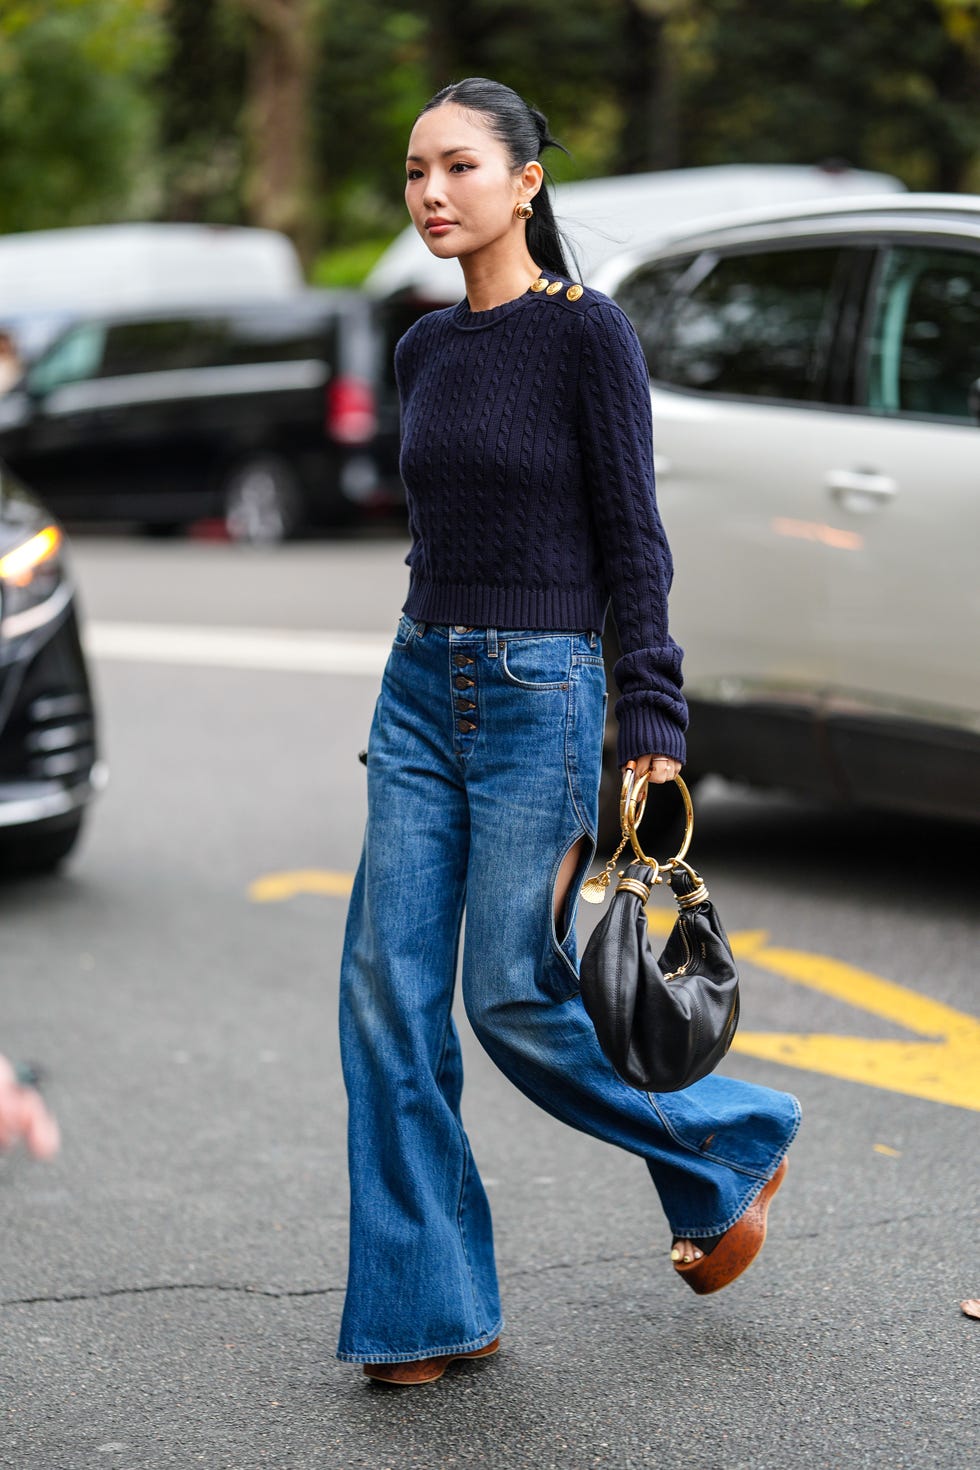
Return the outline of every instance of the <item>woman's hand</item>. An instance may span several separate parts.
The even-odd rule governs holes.
[[[665,784],[674,780],[682,768],[681,763],[672,758],[654,755],[645,755],[626,763],[621,772],[624,778],[627,769],[634,770],[634,780],[647,771],[650,784]]]

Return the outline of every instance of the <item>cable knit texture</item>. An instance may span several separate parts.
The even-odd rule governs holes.
[[[560,293],[532,292],[488,311],[471,312],[466,301],[420,318],[396,345],[395,366],[402,411],[401,471],[407,492],[412,546],[405,560],[412,571],[404,613],[420,621],[481,626],[602,631],[610,598],[624,652],[616,667],[619,764],[648,753],[685,759],[686,704],[681,693],[681,651],[668,634],[667,608],[673,566],[655,500],[650,400],[647,370],[635,330],[611,298],[589,289],[572,302],[562,281]]]

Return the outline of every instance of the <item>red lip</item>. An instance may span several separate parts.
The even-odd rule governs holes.
[[[425,221],[425,229],[431,229],[451,225],[456,223],[439,217],[433,217]]]

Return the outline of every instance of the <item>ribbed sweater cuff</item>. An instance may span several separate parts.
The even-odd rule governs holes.
[[[633,704],[621,699],[617,705],[618,732],[617,739],[618,761],[620,768],[629,761],[648,754],[667,756],[684,763],[686,759],[686,744],[684,732],[676,723],[648,702]]]

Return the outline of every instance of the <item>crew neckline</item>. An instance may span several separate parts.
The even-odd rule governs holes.
[[[536,295],[529,286],[522,295],[492,308],[481,311],[473,311],[469,308],[468,299],[464,297],[452,310],[452,319],[455,325],[464,330],[472,330],[492,325],[529,301],[534,300]]]

